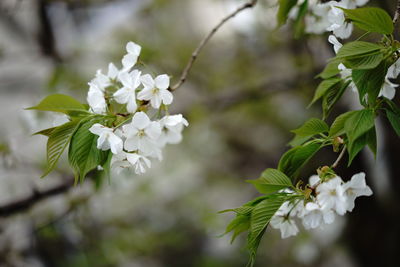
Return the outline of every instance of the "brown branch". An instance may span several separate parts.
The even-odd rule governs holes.
[[[186,80],[187,77],[197,57],[203,48],[211,38],[218,30],[223,24],[232,18],[245,9],[253,7],[257,2],[257,0],[251,0],[246,3],[236,9],[236,10],[225,17],[209,32],[199,44],[192,54],[180,77],[179,81],[168,89],[171,91],[173,91],[180,87]]]
[[[398,21],[400,17],[400,0],[397,1],[397,6],[395,12],[395,14],[393,20],[393,24],[396,24]]]
[[[35,204],[40,201],[49,197],[57,195],[66,192],[73,187],[74,182],[74,178],[68,178],[65,182],[54,187],[43,191],[39,191],[33,190],[33,194],[23,199],[19,200],[0,206],[0,218],[10,216],[15,214],[29,209]]]
[[[341,152],[340,153],[338,157],[334,163],[333,163],[331,167],[332,169],[337,167],[341,160],[345,154],[346,150],[346,146],[344,145]]]

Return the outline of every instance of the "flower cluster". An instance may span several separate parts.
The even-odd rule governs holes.
[[[319,176],[315,175],[311,176],[307,188],[311,195],[305,199],[298,198],[292,201],[285,201],[282,205],[271,219],[270,224],[272,227],[281,231],[281,237],[285,238],[296,235],[299,231],[295,219],[296,217],[301,220],[305,229],[313,229],[325,224],[329,224],[333,223],[336,215],[344,215],[347,211],[351,212],[355,205],[355,199],[360,196],[368,196],[372,195],[372,191],[366,183],[364,173],[354,174],[350,181],[344,183],[340,177],[336,176],[332,178],[321,180]],[[296,194],[292,191],[287,189],[284,192]]]
[[[165,74],[160,75],[154,78],[149,74],[142,75],[141,71],[133,68],[137,63],[142,47],[130,41],[126,46],[127,53],[122,60],[122,68],[118,69],[113,63],[109,64],[107,74],[103,74],[101,70],[97,71],[95,78],[90,81],[87,99],[91,112],[105,116],[110,115],[116,118],[113,122],[105,125],[98,123],[94,124],[88,131],[99,136],[97,140],[97,148],[103,150],[112,150],[111,169],[119,172],[125,168],[131,168],[138,174],[144,173],[151,165],[151,158],[162,159],[162,148],[167,144],[175,144],[181,142],[183,126],[188,126],[188,122],[181,114],[169,115],[167,107],[173,102],[173,96],[169,89],[169,76]],[[161,116],[163,111],[165,115]],[[155,117],[155,120],[149,119]]]
[[[306,23],[305,31],[308,33],[317,34],[321,34],[325,32],[332,32],[336,36],[343,39],[349,38],[353,30],[353,25],[345,20],[344,11],[339,8],[354,9],[365,5],[370,0],[343,0],[339,2],[337,1],[330,1],[323,3],[318,0],[308,0],[308,12],[305,17],[305,25]],[[304,4],[305,0],[298,1],[297,6],[291,10],[289,17],[296,18],[302,5]]]

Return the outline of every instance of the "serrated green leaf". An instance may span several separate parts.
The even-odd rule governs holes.
[[[359,97],[360,101],[363,105],[366,105],[365,97],[368,93],[368,103],[374,104],[376,100],[384,82],[388,67],[386,62],[383,62],[376,67],[377,68],[366,70],[352,70],[352,78],[356,86],[359,93]]]
[[[318,100],[323,97],[328,90],[334,86],[341,82],[341,78],[330,78],[332,79],[327,79],[322,81],[318,86],[316,90],[313,98],[310,104],[309,103],[309,107],[313,104]]]
[[[43,135],[49,137],[51,134],[57,127],[51,127],[53,128],[49,128],[36,132],[33,134],[31,135]]]
[[[298,174],[300,168],[304,166],[312,157],[322,146],[321,144],[317,143],[309,143],[301,146],[295,147],[287,151],[281,158],[278,165],[278,170],[284,173],[289,177],[293,177]]]
[[[399,114],[394,112],[390,110],[386,110],[386,114],[389,121],[392,126],[392,127],[398,136],[400,137],[400,118]]]
[[[304,32],[305,25],[304,18],[307,13],[308,9],[308,0],[305,0],[299,7],[297,17],[294,22],[294,35],[295,39],[298,39]]]
[[[278,26],[280,26],[286,23],[290,10],[297,4],[297,0],[279,0],[279,7],[277,17],[278,22]]]
[[[363,57],[368,55],[379,54],[381,49],[384,48],[374,43],[362,41],[352,41],[354,42],[347,43],[340,48],[336,56],[336,59],[343,59],[354,58]]]
[[[252,266],[254,263],[257,250],[261,239],[266,229],[269,222],[272,217],[280,207],[286,200],[283,196],[278,198],[268,199],[262,201],[256,205],[251,214],[249,232],[247,240],[247,246],[250,254],[250,258],[249,262],[247,266]]]
[[[351,82],[352,81],[343,82],[343,81],[329,88],[325,94],[324,94],[322,103],[323,115],[323,119],[327,118],[333,107],[341,97]]]
[[[384,34],[392,34],[394,30],[393,22],[390,16],[387,12],[382,9],[373,7],[363,7],[365,8],[349,9],[343,9],[344,12],[347,19],[351,20],[356,26],[363,30],[370,32],[374,32]]]
[[[365,133],[350,144],[350,142],[347,147],[347,148],[349,156],[348,165],[349,167],[354,159],[365,146],[368,146],[372,152],[376,155],[376,148],[377,150],[376,141],[376,132],[375,127],[373,127]]]
[[[247,180],[247,182],[252,183],[260,193],[266,194],[270,194],[289,187],[293,187],[291,181],[285,174],[278,170],[269,168],[270,169],[266,169],[262,174],[261,177],[255,180]]]
[[[88,129],[95,123],[102,122],[98,119],[93,119],[91,120],[87,120],[83,122],[72,137],[69,148],[69,152],[68,156],[70,164],[75,170],[76,183],[78,181],[83,181],[85,177],[88,172],[94,169],[99,165],[103,165],[107,159],[109,151],[104,151],[97,149],[97,142],[98,136],[93,134]]]
[[[51,172],[54,168],[60,157],[65,149],[68,145],[70,141],[72,136],[75,132],[79,125],[79,121],[72,121],[64,124],[60,126],[56,127],[52,130],[47,143],[47,166],[45,171],[41,177],[42,178]]]
[[[224,234],[226,234],[233,231],[232,237],[230,242],[233,243],[237,236],[243,232],[248,230],[250,226],[250,216],[248,215],[237,215],[228,225]]]
[[[316,118],[312,118],[307,121],[300,127],[294,130],[292,130],[292,132],[299,136],[311,136],[329,131],[329,126],[323,121],[319,119]]]
[[[340,61],[336,60],[337,61],[333,60],[334,61],[331,61],[327,64],[322,72],[316,76],[317,78],[328,79],[333,77],[339,74],[340,72],[339,68],[338,70],[338,66],[340,63]]]
[[[342,114],[335,119],[330,128],[329,135],[329,137],[336,137],[345,134],[345,130],[344,127],[345,123],[349,117],[351,117],[353,113],[358,112],[356,111],[350,111],[343,114]]]
[[[308,141],[308,140],[312,138],[309,136],[301,136],[295,135],[295,137],[287,144],[290,145],[292,147],[300,146],[301,145]]]
[[[370,129],[374,127],[375,119],[375,115],[373,110],[369,109],[365,109],[354,112],[346,121],[344,127],[348,140],[350,151],[352,150],[353,142],[370,130]]]
[[[70,96],[61,94],[52,94],[43,99],[38,105],[31,107],[27,108],[27,110],[33,110],[48,111],[59,112],[63,113],[68,114],[71,112],[77,113],[78,112],[87,112],[84,105]]]
[[[384,58],[382,53],[378,53],[378,54],[369,55],[361,57],[351,58],[346,58],[343,62],[344,65],[348,68],[354,70],[359,69],[371,69],[375,68],[382,62],[383,58]]]

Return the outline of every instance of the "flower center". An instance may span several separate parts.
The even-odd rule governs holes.
[[[159,90],[158,88],[154,88],[153,87],[152,92],[153,95],[158,94]]]
[[[331,196],[336,196],[336,190],[331,190],[330,193]]]
[[[145,135],[145,131],[142,129],[138,131],[137,135],[140,137],[146,136]]]

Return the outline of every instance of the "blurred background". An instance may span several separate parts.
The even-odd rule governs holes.
[[[45,137],[30,134],[53,125],[60,117],[24,110],[50,93],[70,94],[84,102],[88,88],[87,83],[99,68],[105,70],[109,62],[119,63],[128,40],[142,45],[142,68],[149,73],[167,73],[176,81],[195,47],[220,19],[245,1],[237,0],[0,0],[0,266],[42,266],[207,267],[244,266],[247,261],[244,233],[231,245],[229,235],[220,237],[234,214],[217,214],[220,210],[237,207],[257,196],[257,192],[245,179],[256,179],[266,167],[276,167],[280,157],[288,148],[287,144],[292,137],[289,131],[297,127],[310,117],[322,117],[319,105],[306,109],[319,81],[313,78],[322,70],[327,59],[333,56],[332,48],[327,42],[327,34],[318,36],[306,35],[294,40],[291,26],[276,29],[277,0],[260,0],[255,8],[246,10],[223,26],[207,45],[196,62],[185,84],[175,92],[172,112],[183,113],[190,123],[181,144],[167,147],[163,160],[142,176],[126,173],[114,176],[99,186],[89,178],[80,186],[72,187],[72,172],[65,159],[60,160],[58,169],[43,180],[39,178],[45,165]],[[306,232],[302,227],[299,236],[282,240],[278,230],[268,230],[261,243],[256,266],[398,266],[398,252],[400,248],[400,217],[399,196],[400,188],[399,141],[386,120],[379,120],[378,127],[379,150],[376,162],[367,150],[359,155],[350,169],[343,165],[337,170],[346,181],[356,172],[365,171],[374,196],[358,199],[355,210],[322,229]],[[329,148],[320,152],[301,174],[306,180],[319,166],[332,163],[336,156]],[[337,113],[357,107],[357,96],[349,91],[333,111]],[[396,0],[369,1],[371,5],[380,6],[393,15]]]

